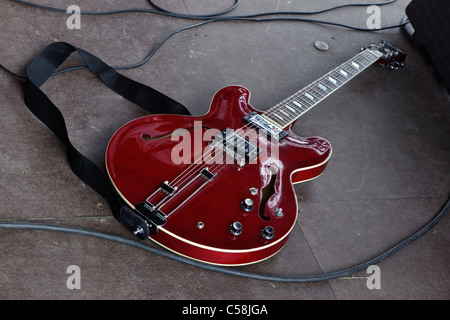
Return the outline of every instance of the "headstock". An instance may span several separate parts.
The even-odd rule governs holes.
[[[389,43],[383,41],[379,44],[372,44],[369,46],[363,48],[363,50],[369,50],[379,56],[379,62],[382,66],[386,66],[391,69],[395,70],[401,68],[399,67],[404,67],[406,61],[408,56],[403,50]]]

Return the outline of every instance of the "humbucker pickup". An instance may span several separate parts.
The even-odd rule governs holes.
[[[250,141],[247,137],[240,135],[240,133],[228,128],[224,130],[219,134],[214,137],[212,144],[220,148],[226,152],[226,153],[234,158],[239,166],[243,166],[246,163],[253,163],[261,152],[261,149],[256,145]]]
[[[287,137],[287,132],[277,127],[262,117],[262,116],[255,112],[252,112],[248,114],[242,119],[246,122],[252,124],[261,130],[265,130],[267,133],[267,138],[273,139],[277,141],[279,141],[285,137],[286,135]]]

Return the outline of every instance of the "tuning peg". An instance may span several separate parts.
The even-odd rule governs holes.
[[[390,69],[395,70],[400,69],[398,68],[404,67],[405,64],[402,62],[394,61],[390,63],[389,62],[388,66]]]

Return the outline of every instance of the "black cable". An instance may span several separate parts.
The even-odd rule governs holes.
[[[183,31],[191,29],[209,23],[214,22],[214,20],[207,20],[196,24],[180,28],[171,33],[165,38],[149,53],[145,59],[138,63],[132,65],[124,66],[119,66],[111,67],[115,70],[128,70],[140,67],[149,61],[166,42],[175,35]],[[79,66],[77,67],[73,67],[62,70],[55,72],[52,76],[58,75],[66,72],[78,70],[87,69],[87,66]]]
[[[177,13],[167,10],[155,4],[153,0],[148,0],[149,3],[154,7],[160,11],[178,17],[184,17],[192,19],[194,17],[209,18],[218,16],[223,15],[234,10],[239,4],[240,0],[235,0],[235,4],[230,7],[222,11],[216,12],[212,14],[204,15],[189,15]]]
[[[147,0],[150,4],[158,10],[144,9],[127,9],[107,11],[83,11],[79,14],[86,15],[109,15],[125,13],[140,12],[164,15],[178,18],[194,20],[206,20],[199,23],[178,29],[171,33],[152,50],[141,62],[129,66],[112,67],[116,70],[127,70],[136,68],[142,66],[150,60],[162,46],[166,42],[172,37],[179,33],[208,23],[222,21],[264,22],[283,21],[315,23],[340,27],[358,31],[369,32],[385,30],[402,27],[408,24],[409,20],[403,21],[399,24],[375,29],[370,29],[357,27],[335,22],[313,19],[294,17],[286,17],[256,18],[258,17],[271,15],[275,16],[282,15],[313,15],[327,12],[347,7],[367,6],[371,5],[384,6],[395,2],[398,0],[392,0],[376,3],[359,3],[338,5],[314,11],[307,11],[269,12],[238,16],[221,16],[235,9],[241,0],[235,0],[232,6],[222,11],[207,15],[193,15],[176,13],[157,6],[152,0]],[[22,0],[8,0],[20,4],[40,9],[63,13],[67,10],[42,5]],[[86,69],[85,65],[62,70],[52,75],[58,75],[66,72]],[[10,74],[24,80],[26,77],[13,72],[0,64],[1,68]]]
[[[11,75],[20,79],[26,79],[26,76],[24,75],[18,74],[12,71],[5,67],[1,64],[0,63],[0,68],[2,69]]]
[[[264,281],[297,283],[325,281],[347,276],[354,274],[365,269],[371,265],[374,265],[391,256],[422,236],[436,225],[443,218],[450,208],[450,199],[447,202],[437,215],[423,227],[407,238],[374,258],[352,267],[337,271],[328,273],[314,275],[292,276],[283,276],[255,273],[231,268],[208,264],[171,253],[172,252],[155,247],[149,246],[142,242],[119,236],[92,230],[69,226],[47,224],[16,222],[0,222],[0,229],[23,229],[34,230],[57,231],[77,234],[99,238],[108,240],[131,246],[145,251],[189,265],[211,271],[229,275],[242,277]]]
[[[220,17],[220,16],[233,10],[238,6],[240,0],[236,0],[232,6],[225,10],[215,13],[207,15],[196,15],[176,13],[157,6],[152,0],[147,1],[158,10],[145,9],[141,8],[127,9],[107,11],[81,11],[80,15],[108,15],[137,12],[157,14],[179,18],[193,20],[235,21],[253,21],[257,22],[278,21],[299,21],[320,23],[348,28],[353,30],[362,31],[369,31],[371,32],[400,27],[404,24],[395,25],[387,27],[373,29],[361,28],[339,23],[320,20],[313,20],[297,18],[277,18],[255,19],[258,17],[272,15],[313,15],[347,7],[370,6],[372,5],[381,6],[392,4],[398,0],[392,0],[376,3],[359,3],[338,5],[314,11],[286,11],[282,12],[278,11],[236,16],[228,16]],[[8,0],[10,1],[29,6],[41,9],[63,13],[67,10],[37,4],[22,0]]]
[[[359,31],[374,31],[371,29],[367,29],[349,26],[343,24],[318,20],[302,18],[263,18],[259,19],[253,18],[251,19],[247,18],[243,18],[231,17],[227,19],[224,18],[207,20],[196,24],[180,28],[171,33],[165,38],[140,62],[132,65],[124,66],[114,66],[113,69],[116,70],[128,70],[136,68],[141,66],[148,62],[157,52],[163,45],[166,42],[175,35],[181,32],[207,24],[212,22],[232,20],[237,21],[267,22],[272,21],[297,21],[316,23],[344,27]],[[64,69],[54,73],[53,76],[62,74],[66,72],[87,69],[86,65]],[[385,30],[405,26],[410,22],[407,20],[398,25],[385,27],[376,30]],[[12,75],[21,78],[25,79],[26,76],[17,74],[0,65],[0,67]]]
[[[85,15],[108,15],[128,13],[148,13],[164,15],[179,18],[199,20],[208,20],[213,17],[217,17],[233,10],[239,5],[240,0],[234,0],[234,4],[232,6],[225,10],[211,14],[205,15],[199,15],[185,14],[173,12],[156,5],[152,0],[147,1],[158,10],[156,10],[141,8],[123,9],[119,10],[101,11],[81,11],[80,14]],[[370,6],[372,5],[381,6],[392,4],[398,0],[389,0],[376,3],[354,3],[339,5],[313,11],[284,11],[286,12],[277,11],[247,15],[235,16],[239,18],[250,18],[268,15],[311,15],[323,13],[347,7]],[[23,0],[8,0],[20,4],[40,9],[63,13],[67,13],[66,9],[57,8],[38,4]]]
[[[388,0],[390,1],[385,1],[377,3],[353,3],[338,5],[314,11],[305,11],[301,12],[291,11],[285,11],[283,12],[281,11],[265,13],[261,13],[252,15],[246,15],[246,17],[253,17],[269,15],[293,15],[297,14],[308,15],[318,14],[328,12],[334,10],[343,8],[348,7],[362,7],[362,6],[366,7],[374,5],[377,6],[382,6],[386,5],[391,4],[397,1],[398,0]]]
[[[367,29],[355,27],[333,22],[329,22],[318,20],[302,18],[253,18],[225,17],[218,19],[212,19],[200,22],[193,25],[188,26],[180,28],[171,33],[165,38],[140,62],[132,65],[124,66],[114,66],[113,69],[116,70],[128,70],[136,68],[141,66],[147,63],[157,52],[163,45],[166,42],[175,35],[181,32],[201,26],[209,23],[221,21],[236,21],[259,22],[284,21],[289,21],[318,23],[323,24],[348,28],[359,31],[374,31],[371,29]],[[61,74],[66,72],[78,70],[87,69],[87,66],[81,66],[64,69],[54,73],[53,76]],[[401,27],[409,23],[409,21],[403,21],[401,24],[393,26],[384,27],[376,30],[385,30],[394,28]]]
[[[207,264],[176,255],[164,250],[148,246],[141,242],[118,236],[90,230],[68,226],[13,222],[0,222],[0,228],[9,229],[29,229],[68,232],[110,240],[125,244],[193,266],[216,272],[260,280],[279,282],[305,282],[324,281],[350,275],[362,270],[387,258],[406,246],[426,233],[444,217],[450,206],[450,200],[446,204],[436,217],[431,220],[428,224],[409,237],[385,252],[370,260],[353,267],[338,271],[319,275],[301,276],[279,276],[259,274]],[[294,17],[258,18],[263,16],[276,15],[309,15],[322,13],[346,7],[376,5],[380,6],[392,3],[397,0],[392,0],[374,4],[360,4],[362,3],[340,5],[320,10],[307,12],[271,12],[240,16],[221,16],[233,10],[237,7],[239,0],[235,0],[234,5],[223,11],[207,15],[187,15],[172,12],[155,5],[153,1],[149,0],[150,4],[155,7],[158,11],[147,9],[128,9],[103,12],[81,12],[85,15],[107,15],[134,12],[142,12],[160,14],[174,17],[204,21],[175,30],[160,42],[142,62],[129,66],[115,67],[116,70],[132,69],[141,66],[149,61],[156,53],[170,38],[178,33],[213,22],[222,21],[241,21],[258,22],[281,21],[298,21],[316,23],[347,28],[359,31],[377,31],[401,27],[409,23],[407,20],[398,25],[385,27],[377,29],[368,29],[356,27],[334,22],[319,20]],[[20,0],[9,0],[11,1],[36,8],[66,13],[66,10],[36,4]],[[25,79],[25,76],[13,72],[0,64],[0,68],[19,79]],[[54,74],[59,74],[69,71],[87,68],[82,66],[63,70]]]
[[[128,70],[137,68],[147,63],[168,40],[178,33],[204,25],[209,23],[221,21],[236,21],[259,22],[286,21],[306,22],[322,24],[342,27],[352,29],[357,31],[370,32],[375,30],[373,29],[360,28],[338,23],[304,18],[250,18],[228,17],[230,18],[211,19],[192,25],[180,28],[171,33],[158,44],[141,62],[126,66],[114,66],[113,70]],[[86,66],[79,66],[65,69],[54,73],[53,76],[59,75],[67,72],[86,69]],[[409,20],[404,20],[401,24],[392,26],[384,27],[376,30],[377,31],[391,29],[405,26],[405,25],[409,24]],[[15,73],[0,64],[0,68],[12,75],[25,80],[26,76]]]
[[[90,15],[94,16],[101,15],[109,15],[129,13],[147,13],[156,14],[178,18],[191,19],[209,19],[213,17],[227,13],[235,9],[238,5],[240,0],[234,0],[235,2],[231,7],[225,10],[211,14],[207,15],[199,15],[181,14],[169,11],[159,7],[149,0],[149,3],[157,9],[157,10],[148,9],[142,8],[122,9],[118,10],[100,11],[81,11],[80,14],[83,15]],[[66,9],[57,8],[22,0],[8,0],[16,3],[35,8],[45,10],[62,13],[67,13]]]

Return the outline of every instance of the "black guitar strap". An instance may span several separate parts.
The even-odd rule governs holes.
[[[142,239],[146,239],[154,227],[150,221],[122,203],[121,199],[105,172],[93,162],[78,151],[70,142],[64,118],[60,111],[40,88],[52,75],[61,64],[75,51],[79,54],[90,71],[97,75],[110,89],[149,112],[158,114],[164,113],[190,115],[189,111],[181,104],[154,89],[130,79],[118,73],[112,68],[95,56],[83,50],[63,42],[57,42],[46,47],[43,51],[27,68],[27,76],[25,88],[25,103],[35,116],[39,119],[59,138],[66,148],[67,158],[72,171],[83,181],[102,196],[109,204],[115,218],[122,224]]]

